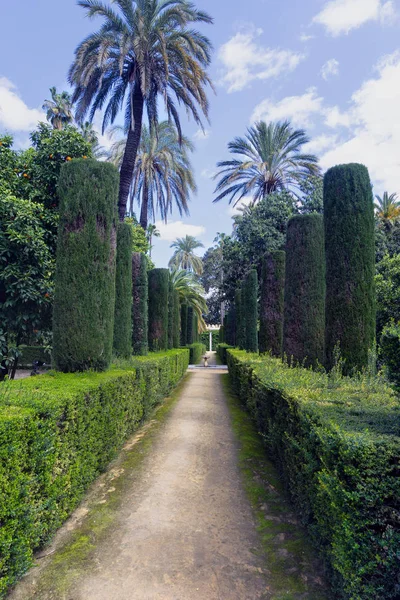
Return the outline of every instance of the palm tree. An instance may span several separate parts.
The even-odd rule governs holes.
[[[89,112],[89,120],[93,120],[96,110],[104,108],[103,131],[113,122],[121,109],[125,109],[125,128],[127,139],[121,167],[119,198],[119,218],[124,220],[136,157],[140,141],[144,108],[146,105],[150,128],[154,128],[158,117],[158,96],[163,99],[168,119],[174,121],[181,138],[181,127],[177,103],[184,106],[198,124],[202,126],[201,112],[207,117],[209,108],[206,92],[207,85],[212,85],[206,70],[210,63],[211,44],[203,34],[191,27],[197,22],[212,23],[211,17],[205,12],[196,9],[194,5],[186,0],[113,0],[113,7],[100,0],[79,0],[78,4],[86,10],[89,17],[99,17],[103,19],[102,27],[82,41],[75,51],[75,59],[69,71],[69,81],[74,88],[73,101],[77,103],[77,120],[82,121]]]
[[[61,130],[63,126],[73,121],[72,106],[71,96],[65,91],[61,92],[61,94],[57,93],[56,87],[50,87],[51,96],[52,100],[45,100],[42,108],[47,111],[46,116],[47,120],[52,124],[53,128]]]
[[[87,142],[91,144],[92,150],[92,156],[97,159],[104,158],[108,158],[109,154],[107,150],[99,144],[98,134],[94,128],[93,123],[86,121],[80,125],[80,132],[82,136]]]
[[[396,193],[389,194],[385,191],[382,198],[378,194],[375,197],[377,201],[374,205],[374,207],[377,212],[377,217],[381,220],[383,224],[386,228],[390,229],[393,223],[400,219],[400,200],[397,199],[398,197]]]
[[[179,238],[171,244],[170,248],[175,248],[175,251],[169,262],[169,267],[172,268],[180,269],[191,272],[197,275],[201,275],[203,271],[203,266],[202,259],[193,252],[198,248],[202,248],[205,246],[193,236],[187,235],[185,238]]]
[[[197,191],[188,154],[194,147],[190,140],[183,136],[179,141],[179,135],[175,126],[165,120],[149,130],[145,124],[142,129],[142,136],[135,164],[130,194],[130,213],[132,214],[135,199],[141,208],[140,221],[141,226],[146,230],[149,218],[154,219],[158,209],[162,218],[166,223],[168,212],[172,212],[174,202],[178,208],[180,215],[189,213],[187,202],[190,193]],[[120,139],[113,144],[110,153],[110,160],[117,166],[121,167],[126,144],[126,140]],[[115,127],[112,132],[121,131],[121,127]]]
[[[301,147],[310,141],[303,130],[294,130],[288,121],[268,124],[260,121],[248,129],[245,137],[237,137],[227,145],[232,154],[241,156],[243,158],[219,162],[217,166],[221,168],[215,177],[220,179],[215,191],[219,195],[214,199],[214,203],[228,196],[230,202],[235,206],[244,196],[252,196],[253,203],[257,203],[267,195],[288,188],[297,198],[300,191],[300,186],[308,177],[319,174],[318,158],[314,155],[301,153]]]
[[[152,250],[153,246],[152,245],[152,241],[153,237],[158,237],[158,239],[161,235],[155,224],[149,224],[147,227],[146,232],[146,236],[149,246],[149,256],[151,259]]]
[[[198,281],[194,273],[186,270],[178,269],[172,269],[170,275],[174,290],[178,292],[181,304],[185,303],[192,307],[195,313],[198,317],[199,327],[201,331],[205,331],[207,327],[204,320],[203,315],[208,312],[207,303],[205,297],[205,293],[204,289]]]

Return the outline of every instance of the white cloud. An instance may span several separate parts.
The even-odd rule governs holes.
[[[384,24],[392,22],[395,18],[395,10],[393,0],[331,0],[325,6],[320,13],[314,17],[313,22],[323,25],[329,34],[336,36],[343,34],[347,34],[353,29],[355,29],[370,21],[379,21]]]
[[[256,38],[262,34],[262,29],[253,28],[246,31],[238,32],[227,42],[221,46],[218,52],[218,57],[223,66],[222,71],[221,84],[225,86],[229,93],[242,90],[255,80],[264,80],[272,77],[276,77],[285,72],[290,72],[294,70],[302,59],[304,55],[288,50],[267,48],[256,42]]]
[[[166,224],[162,221],[156,221],[155,224],[160,233],[160,239],[164,241],[172,242],[181,237],[185,237],[186,235],[190,235],[196,237],[200,237],[204,234],[206,230],[203,226],[198,226],[184,223],[181,221],[172,221]]]
[[[205,178],[206,179],[213,179],[217,172],[217,170],[216,169],[206,168],[201,171],[201,177]]]
[[[315,36],[311,35],[309,35],[302,33],[299,38],[301,42],[305,43],[306,42],[311,41],[309,40],[314,39]]]
[[[194,139],[198,141],[206,140],[210,137],[211,133],[211,131],[207,129],[203,130],[204,129],[199,128],[195,133],[193,136]]]
[[[309,143],[304,147],[304,152],[312,153],[318,155],[322,152],[326,151],[334,147],[337,142],[338,136],[330,134],[322,134],[311,139]]]
[[[293,125],[300,127],[306,127],[311,125],[311,117],[316,114],[320,114],[323,109],[323,98],[318,96],[315,88],[310,88],[306,93],[300,96],[292,96],[286,97],[279,102],[275,103],[268,99],[261,102],[254,110],[251,119],[253,122],[258,120],[273,121],[282,121],[290,118]]]
[[[33,129],[37,126],[38,121],[45,121],[45,115],[42,111],[35,108],[29,108],[18,94],[16,87],[11,81],[4,77],[0,77],[0,126],[8,131],[12,132],[29,131]]]
[[[321,74],[322,78],[326,81],[331,77],[333,76],[337,76],[339,73],[339,62],[335,59],[331,59],[324,63],[324,64],[321,69]]]
[[[244,198],[234,206],[230,205],[227,210],[227,214],[232,217],[239,215],[242,211],[240,209],[250,205],[253,201],[253,197],[249,196],[245,196]]]

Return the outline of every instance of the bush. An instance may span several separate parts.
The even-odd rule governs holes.
[[[196,365],[200,363],[202,358],[205,354],[206,352],[206,348],[204,344],[200,343],[194,343],[188,346],[188,347],[190,351],[190,364],[192,365]]]
[[[110,364],[112,353],[115,299],[116,212],[119,180],[118,170],[109,163],[80,159],[67,163],[62,167],[58,189],[60,197],[60,220],[58,240],[53,321],[53,357],[56,368],[65,372],[83,371],[88,369],[105,370]]]
[[[400,481],[398,467],[400,459],[400,408],[399,399],[390,388],[382,383],[363,378],[353,379],[343,377],[332,385],[329,376],[300,368],[290,368],[279,360],[265,356],[251,355],[235,350],[228,350],[228,364],[233,386],[253,416],[264,439],[269,453],[275,460],[294,505],[327,565],[334,588],[334,597],[355,600],[394,600],[400,597],[399,557],[400,537]]]
[[[193,321],[194,315],[193,308],[192,306],[188,306],[187,311],[187,327],[186,340],[188,345],[191,345],[194,341],[194,330],[193,325],[194,325]]]
[[[170,279],[169,283],[168,294],[168,348],[170,349],[174,348],[174,331],[175,321],[174,323],[175,315],[174,308],[175,296],[175,292],[172,281]]]
[[[243,293],[241,288],[237,288],[235,292],[235,304],[236,326],[236,343],[237,347],[241,349],[245,349],[246,338],[245,321],[245,315],[243,305]]]
[[[188,342],[187,339],[188,316],[188,305],[186,304],[182,304],[181,307],[181,346],[186,346]]]
[[[261,288],[260,313],[260,327],[259,338],[260,352],[263,353],[270,351],[272,355],[282,357],[283,333],[284,305],[285,269],[285,260],[286,256],[284,251],[276,251],[265,256],[262,267]]]
[[[173,348],[180,348],[180,324],[181,312],[179,292],[174,290],[174,302],[173,325]]]
[[[324,233],[322,215],[316,213],[294,216],[288,223],[286,249],[286,268],[284,302],[283,350],[289,360],[293,359],[297,362],[312,366],[324,363],[325,321],[325,287]]]
[[[120,357],[129,358],[132,353],[132,228],[130,224],[122,222],[118,224],[117,233],[116,277],[115,317],[114,318],[114,341],[113,346],[115,354]]]
[[[360,370],[368,364],[368,352],[373,346],[375,335],[375,288],[374,284],[375,266],[375,232],[372,188],[368,172],[365,166],[357,164],[335,166],[327,171],[324,181],[324,216],[325,230],[327,295],[326,302],[326,367],[332,368],[334,360],[333,353],[335,346],[340,343],[341,354],[345,361],[345,369],[348,374],[353,370]]]
[[[132,338],[133,354],[138,356],[140,355],[145,356],[148,352],[148,285],[147,258],[143,253],[132,253],[132,294],[133,298],[132,307]]]
[[[33,366],[33,361],[38,360],[44,362],[47,366],[51,366],[51,351],[43,346],[32,346],[22,345],[19,349],[20,354],[19,357],[19,368],[29,368]]]
[[[380,341],[381,355],[385,365],[387,367],[390,379],[398,385],[400,384],[400,324],[393,324],[387,325],[383,329]]]
[[[78,505],[89,485],[116,455],[125,441],[136,429],[155,404],[168,394],[186,372],[189,355],[188,350],[174,350],[150,357],[132,359],[104,373],[54,374],[1,385],[0,418],[0,486],[1,492],[0,515],[0,545],[1,551],[0,574],[0,597],[4,597],[7,590],[32,564],[33,552],[45,543]]]
[[[234,304],[229,308],[226,317],[225,342],[231,346],[236,347],[236,308]]]
[[[227,364],[227,350],[231,348],[230,344],[224,343],[219,343],[217,347],[217,355],[219,358],[222,364],[225,365]]]
[[[149,281],[149,336],[148,338],[150,351],[155,351],[166,350],[168,347],[168,305],[169,285],[170,275],[168,269],[153,269],[148,273]]]
[[[244,313],[246,341],[245,349],[250,352],[258,352],[258,309],[257,305],[258,293],[258,276],[256,270],[251,270],[244,281],[244,294],[242,297],[242,309]],[[229,342],[226,338],[225,341]]]

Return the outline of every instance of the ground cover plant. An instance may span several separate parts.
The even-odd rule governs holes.
[[[342,377],[336,368],[330,375],[299,368],[290,368],[278,359],[227,349],[229,371],[234,388],[254,418],[268,450],[278,467],[284,483],[298,513],[324,559],[332,582],[335,597],[356,600],[393,600],[400,597],[399,561],[400,527],[400,480],[399,475],[400,453],[400,400],[390,387],[366,373],[356,378]]]
[[[181,379],[188,366],[189,350],[179,349],[119,362],[106,372],[100,373],[91,372],[68,374],[51,372],[45,376],[2,384],[0,400],[0,531],[0,597],[4,597],[7,590],[32,564],[33,552],[45,543],[79,503],[89,485],[117,453],[127,438]]]

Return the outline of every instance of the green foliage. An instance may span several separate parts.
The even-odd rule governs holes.
[[[236,346],[241,349],[245,348],[246,339],[245,320],[245,308],[243,305],[243,293],[241,288],[238,288],[235,293],[235,306],[236,328]]]
[[[199,342],[205,345],[206,349],[209,350],[210,338],[210,331],[205,331],[199,335]],[[219,331],[217,330],[213,330],[211,331],[212,341],[212,350],[215,351],[219,342]]]
[[[224,326],[222,325],[220,326],[219,335],[219,344],[220,344],[224,343],[225,339],[225,337]]]
[[[385,365],[387,368],[390,379],[398,385],[400,384],[400,325],[392,323],[384,327],[381,335],[380,342],[381,355]]]
[[[205,355],[206,351],[206,346],[201,343],[197,342],[187,346],[189,348],[190,352],[190,364],[192,365],[196,365],[200,364],[202,357]]]
[[[235,350],[228,350],[228,364],[233,386],[252,415],[267,447],[267,451],[277,464],[296,511],[307,526],[311,537],[325,561],[332,580],[334,597],[355,600],[397,600],[400,592],[400,580],[393,574],[398,573],[398,550],[400,542],[400,514],[399,510],[400,482],[398,471],[400,456],[400,403],[393,391],[382,383],[372,385],[369,379],[343,377],[337,387],[331,389],[327,375],[300,368],[290,368],[279,360],[265,356],[251,355]]]
[[[174,290],[174,301],[173,324],[173,348],[180,348],[180,341],[181,319],[181,309],[179,296],[179,292],[176,290]]]
[[[288,223],[286,250],[286,268],[284,306],[284,318],[283,351],[287,358],[308,366],[316,366],[324,363],[325,313],[325,287],[324,232],[322,215],[313,213],[294,216]]]
[[[168,348],[171,349],[174,347],[174,344],[175,310],[174,304],[175,300],[175,292],[171,278],[169,281],[168,298]]]
[[[258,306],[257,302],[258,296],[258,277],[257,272],[254,268],[248,274],[242,286],[243,302],[242,306],[244,313],[246,338],[245,343],[245,349],[250,352],[258,352]],[[228,342],[225,335],[224,341]]]
[[[154,269],[148,272],[149,292],[149,331],[148,338],[150,351],[155,351],[166,350],[168,347],[168,296],[170,276],[168,269]]]
[[[10,195],[18,195],[18,193],[20,182],[20,171],[18,155],[12,148],[13,140],[12,136],[6,135],[0,135],[0,193],[6,193]]]
[[[224,342],[217,344],[217,356],[219,357],[220,361],[223,365],[227,365],[227,350],[231,348],[232,347],[228,344]]]
[[[136,252],[132,254],[132,294],[133,298],[132,305],[132,346],[134,355],[147,355],[148,351],[148,283],[147,260],[146,256],[142,253]]]
[[[400,322],[400,253],[391,257],[387,255],[378,263],[376,268],[377,272],[375,279],[376,287],[377,309],[377,332],[379,337],[384,327],[392,321]]]
[[[189,350],[176,350],[145,358],[132,359],[104,373],[61,374],[56,373],[0,385],[0,488],[3,492],[0,507],[0,546],[2,550],[0,568],[0,598],[4,597],[7,590],[33,563],[33,552],[44,545],[78,505],[89,485],[116,455],[127,438],[133,433],[155,405],[161,401],[181,379],[188,367]]]
[[[137,221],[134,217],[126,217],[125,222],[130,224],[132,229],[132,252],[148,254],[150,249],[150,244],[145,231]]]
[[[62,168],[59,185],[60,200],[60,217],[53,324],[53,357],[56,368],[65,372],[82,371],[87,369],[104,370],[109,366],[112,353],[115,299],[116,211],[119,177],[117,169],[108,163],[91,160],[74,160]]]
[[[115,302],[114,335],[113,348],[117,357],[128,358],[132,355],[132,229],[130,225],[124,222],[118,223],[117,232],[116,275],[115,290]]]
[[[186,304],[182,304],[181,307],[181,339],[180,337],[181,342],[181,346],[186,346],[188,342],[187,339],[188,316],[188,305]]]
[[[313,213],[323,213],[323,177],[319,175],[317,176],[312,176],[303,181],[300,187],[302,195],[300,211],[304,214]]]
[[[193,252],[197,249],[205,247],[202,243],[194,237],[186,234],[185,238],[179,238],[172,243],[170,247],[175,249],[174,253],[169,262],[169,267],[173,269],[180,270],[178,269],[189,271],[194,273],[197,275],[201,275],[203,271],[203,266],[202,259]]]
[[[32,367],[33,361],[38,360],[44,362],[47,366],[51,366],[51,353],[50,349],[44,346],[35,346],[21,345],[19,349],[19,368],[28,368]]]
[[[186,340],[188,345],[189,345],[193,344],[194,340],[193,319],[194,315],[193,311],[193,307],[189,306],[188,305],[187,323],[187,327]]]
[[[347,373],[367,366],[369,348],[373,345],[375,334],[375,295],[374,276],[375,272],[374,223],[374,215],[372,191],[368,170],[361,164],[349,164],[334,167],[328,170],[324,179],[324,208],[327,298],[326,305],[326,362],[329,369],[332,365],[332,355],[335,345],[339,342]]]
[[[284,301],[285,273],[285,268],[286,256],[284,251],[276,251],[266,255],[263,261],[261,283],[260,316],[260,327],[259,338],[260,352],[263,353],[270,351],[272,355],[280,357],[282,355],[283,335]],[[244,348],[240,344],[239,347]]]
[[[236,345],[236,309],[235,304],[232,304],[229,309],[226,316],[225,340],[229,345],[235,347]]]
[[[46,241],[46,212],[42,205],[19,199],[0,189],[0,356],[9,360],[12,343],[17,346],[22,343],[29,343],[38,339],[43,330],[51,328],[51,303],[53,292],[54,261]],[[14,354],[18,355],[18,349]]]

